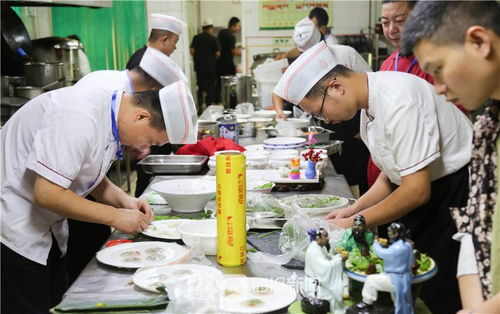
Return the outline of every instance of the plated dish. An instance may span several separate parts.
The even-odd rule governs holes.
[[[221,280],[223,275],[220,271],[213,267],[195,264],[178,264],[176,265],[169,265],[146,269],[138,272],[134,275],[133,280],[134,284],[143,289],[153,292],[158,292],[157,287],[165,287],[170,283],[179,280],[185,280],[193,276],[212,279]]]
[[[423,282],[429,280],[437,274],[438,268],[435,262],[432,258],[428,257],[430,260],[430,265],[428,269],[424,271],[418,271],[416,275],[413,275],[412,284]],[[345,274],[350,278],[357,281],[361,282],[365,282],[367,276],[365,272],[356,269],[356,267],[348,260],[346,260],[344,270]]]
[[[297,195],[289,197],[284,198],[279,202],[285,211],[285,217],[289,217],[293,211],[294,205],[296,205],[303,211],[308,214],[312,216],[318,216],[325,215],[329,213],[333,210],[342,208],[348,205],[349,201],[347,198],[342,197],[333,195],[323,194],[309,194],[305,195]]]
[[[171,243],[152,241],[145,242],[139,242],[123,244],[110,247],[103,249],[97,253],[96,257],[99,262],[110,266],[122,268],[139,268],[149,266],[159,265],[172,262],[184,256],[188,251],[186,248],[175,243]]]
[[[249,277],[235,277],[233,278],[225,278],[220,282],[219,291],[220,291],[219,302],[220,310],[235,313],[264,313],[278,310],[288,306],[296,300],[296,292],[291,286],[277,281],[265,278]]]

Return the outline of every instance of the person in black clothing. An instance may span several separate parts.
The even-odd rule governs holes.
[[[206,91],[205,105],[208,106],[212,105],[214,102],[216,74],[216,61],[220,56],[220,47],[218,41],[213,35],[214,28],[211,20],[207,19],[202,24],[202,32],[194,37],[191,44],[190,52],[194,60],[194,68],[196,72],[198,89],[197,94],[197,100],[198,112],[202,112],[203,96]]]
[[[160,14],[151,14],[151,20],[152,28],[146,45],[134,52],[127,63],[126,68],[130,70],[139,66],[141,60],[148,46],[158,49],[166,55],[169,56],[175,51],[178,40],[186,24],[182,21],[172,16]]]
[[[218,34],[218,39],[221,49],[221,56],[217,59],[216,66],[217,73],[218,77],[216,89],[216,101],[220,103],[221,97],[221,76],[234,75],[236,74],[236,66],[233,60],[234,56],[241,56],[241,50],[236,47],[236,38],[234,34],[239,32],[241,28],[240,20],[236,17],[232,17],[229,21],[228,28],[226,29],[222,29]]]

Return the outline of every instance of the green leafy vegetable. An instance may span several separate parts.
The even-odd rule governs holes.
[[[304,208],[324,208],[338,205],[341,200],[341,198],[336,196],[332,196],[328,197],[324,197],[304,198],[297,201],[299,207]]]
[[[258,186],[256,186],[253,188],[254,190],[261,189],[265,189],[273,187],[273,183],[271,182],[269,182]]]
[[[162,220],[177,219],[181,219],[181,217],[180,216],[176,216],[160,215],[155,215],[153,220],[156,221]]]

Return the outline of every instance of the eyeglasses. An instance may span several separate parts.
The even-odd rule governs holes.
[[[327,92],[329,87],[328,85],[325,89],[319,113],[317,115],[313,115],[313,117],[321,121],[325,121],[326,120],[322,117],[322,113],[325,101],[327,94]]]

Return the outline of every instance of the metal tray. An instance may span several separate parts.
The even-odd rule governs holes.
[[[199,172],[208,159],[208,156],[188,155],[149,155],[137,163],[141,165],[146,173],[151,174],[191,174]]]

